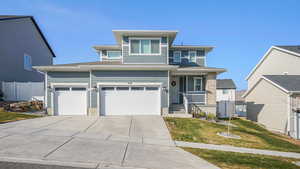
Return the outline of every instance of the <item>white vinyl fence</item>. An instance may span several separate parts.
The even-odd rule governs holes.
[[[2,82],[2,91],[4,94],[4,100],[11,101],[20,101],[39,100],[43,100],[44,98],[44,83],[42,82]]]

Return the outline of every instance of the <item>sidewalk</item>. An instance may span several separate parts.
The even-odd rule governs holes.
[[[299,158],[300,160],[300,153],[286,152],[277,151],[258,149],[248,148],[229,146],[231,145],[218,145],[210,144],[198,143],[188,142],[178,141],[174,141],[176,146],[183,147],[196,148],[214,150],[227,151],[231,152],[246,153],[257,154],[264,155],[277,156],[291,158]]]

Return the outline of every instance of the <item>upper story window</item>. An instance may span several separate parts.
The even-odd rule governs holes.
[[[107,55],[108,59],[120,59],[121,57],[121,51],[107,51]]]
[[[133,55],[159,55],[160,53],[160,39],[130,39],[130,54]]]
[[[173,62],[178,63],[181,61],[181,51],[174,51],[173,56]]]
[[[203,90],[202,85],[202,78],[200,77],[194,77],[194,91],[202,91]]]
[[[32,61],[31,56],[30,56],[26,54],[25,53],[23,58],[24,64],[24,69],[30,71],[32,71]]]
[[[192,62],[196,62],[196,51],[189,51],[189,61]]]

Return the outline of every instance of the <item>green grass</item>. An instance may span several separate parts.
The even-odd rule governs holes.
[[[33,115],[25,114],[14,112],[10,112],[0,111],[0,124],[3,123],[5,123],[15,121],[27,119],[29,119],[41,117],[41,115]]]
[[[165,118],[166,123],[174,140],[184,141],[191,142],[198,142],[210,144],[222,144],[235,146],[242,147],[264,149],[293,152],[300,152],[300,146],[296,144],[290,139],[286,137],[279,135],[275,134],[252,122],[247,120],[237,119],[230,121],[238,127],[231,127],[231,133],[241,136],[241,139],[231,139],[222,137],[215,134],[218,132],[223,132],[227,131],[227,126],[206,121],[197,119],[179,118],[171,118],[167,117],[169,118]]]
[[[184,150],[189,152],[204,159],[221,168],[226,169],[299,169],[300,167],[299,167],[292,163],[292,162],[297,161],[300,159],[296,159],[279,157],[260,155],[241,153],[230,152],[211,150],[198,149],[190,148],[183,148]]]

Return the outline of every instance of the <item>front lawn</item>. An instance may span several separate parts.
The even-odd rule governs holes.
[[[230,121],[238,127],[230,127],[232,133],[241,136],[241,139],[231,139],[222,137],[215,134],[218,132],[223,132],[227,131],[227,126],[206,121],[198,119],[182,118],[176,118],[166,117],[165,120],[173,139],[174,140],[192,142],[197,142],[211,144],[222,144],[235,146],[240,147],[263,149],[275,150],[279,151],[300,152],[300,146],[288,138],[271,132],[256,124],[250,121],[241,119],[237,119]]]
[[[243,153],[227,152],[223,151],[209,150],[200,149],[188,148],[183,148],[184,150],[189,152],[202,158],[223,169],[281,169],[279,168],[286,169],[299,169],[300,167],[294,164],[292,163],[300,160],[298,159],[287,158],[261,155],[249,154]]]
[[[33,115],[25,114],[14,112],[12,112],[0,111],[0,124],[3,123],[5,123],[15,121],[27,119],[38,118],[36,117],[41,117],[41,115]]]

